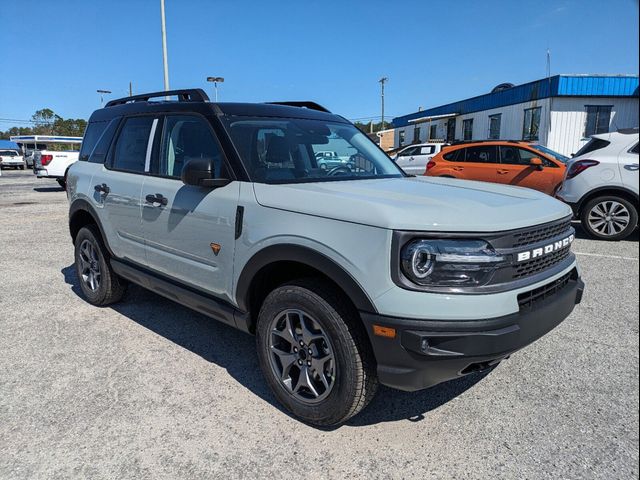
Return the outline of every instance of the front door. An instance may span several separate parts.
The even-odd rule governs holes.
[[[159,154],[152,162],[151,173],[145,180],[142,193],[142,223],[147,249],[147,262],[151,269],[228,301],[232,300],[233,259],[235,244],[235,219],[239,196],[239,182],[232,182],[226,186],[215,189],[185,185],[180,178],[182,167],[193,158],[213,158],[216,166],[216,177],[228,175],[223,159],[222,151],[207,119],[196,115],[167,115],[165,119],[160,141]]]
[[[479,145],[465,148],[456,156],[456,163],[453,167],[455,177],[463,179],[490,182],[497,182],[496,171],[498,164],[498,148],[494,145]]]
[[[498,183],[515,185],[534,189],[549,194],[553,194],[554,190],[561,180],[559,167],[549,160],[543,157],[540,153],[530,150],[513,146],[500,146],[500,164],[497,170]],[[530,165],[531,158],[539,158],[543,161],[543,166],[542,170]]]

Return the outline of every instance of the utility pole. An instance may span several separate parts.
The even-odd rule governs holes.
[[[381,85],[381,130],[385,130],[384,113],[384,88],[385,82],[389,81],[388,80],[388,77],[383,77],[378,81]]]
[[[165,10],[165,4],[164,0],[160,0],[161,12],[161,22],[162,42],[163,58],[164,80],[164,90],[167,91],[170,89],[169,84],[168,61],[167,56],[166,33]]]
[[[131,98],[132,94],[132,83],[130,80],[129,85],[129,95]]]

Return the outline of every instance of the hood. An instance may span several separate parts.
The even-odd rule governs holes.
[[[568,206],[545,194],[533,190],[496,184],[434,177],[409,177],[401,178],[323,182],[273,185],[254,183],[254,190],[258,204],[266,207],[395,230],[489,232],[515,229],[550,222],[570,215],[572,210]]]

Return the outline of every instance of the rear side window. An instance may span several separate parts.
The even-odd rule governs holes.
[[[575,155],[576,157],[598,150],[602,149],[608,146],[611,143],[608,141],[596,138],[591,138],[591,140],[580,149]]]
[[[640,144],[636,144],[630,151],[630,153],[640,154],[639,153],[639,148]]]
[[[454,162],[459,161],[464,161],[465,153],[464,154],[465,149],[457,149],[452,151],[451,151],[444,154],[443,157],[445,160]]]
[[[137,173],[144,173],[145,167],[146,153],[154,117],[133,117],[126,120],[119,134],[115,147],[115,154],[113,162],[113,168]]]
[[[466,147],[465,162],[478,163],[498,163],[497,146],[486,146]]]
[[[106,121],[101,122],[91,122],[88,124],[84,134],[79,156],[79,161],[88,161],[91,154],[104,130],[107,125]]]

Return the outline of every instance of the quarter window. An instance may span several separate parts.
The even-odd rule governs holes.
[[[219,179],[222,162],[221,151],[209,126],[204,120],[197,116],[181,115],[179,116],[167,116],[163,132],[159,168],[154,168],[153,173],[163,176],[179,178],[185,164],[194,159],[212,159],[215,169],[215,177]]]
[[[585,137],[589,137],[592,135],[604,133],[608,133],[609,131],[610,120],[612,107],[610,106],[600,106],[586,105],[586,111],[587,115],[585,127]]]
[[[87,161],[94,148],[107,124],[107,122],[92,122],[88,124],[83,136],[82,144],[79,156],[79,161]]]
[[[465,119],[463,122],[463,139],[464,141],[468,141],[472,139],[473,135],[473,119]]]
[[[145,162],[148,143],[154,117],[133,117],[126,120],[121,130],[117,141],[113,166],[115,169],[139,173],[143,173],[145,169]]]
[[[640,144],[636,144],[630,151],[630,153],[633,153],[638,154],[639,152],[639,146]]]
[[[501,123],[501,118],[502,114],[489,115],[489,132],[488,139],[500,139]]]
[[[525,109],[524,112],[523,137],[524,140],[539,140],[539,130],[541,114],[541,107],[535,107],[537,108]]]

